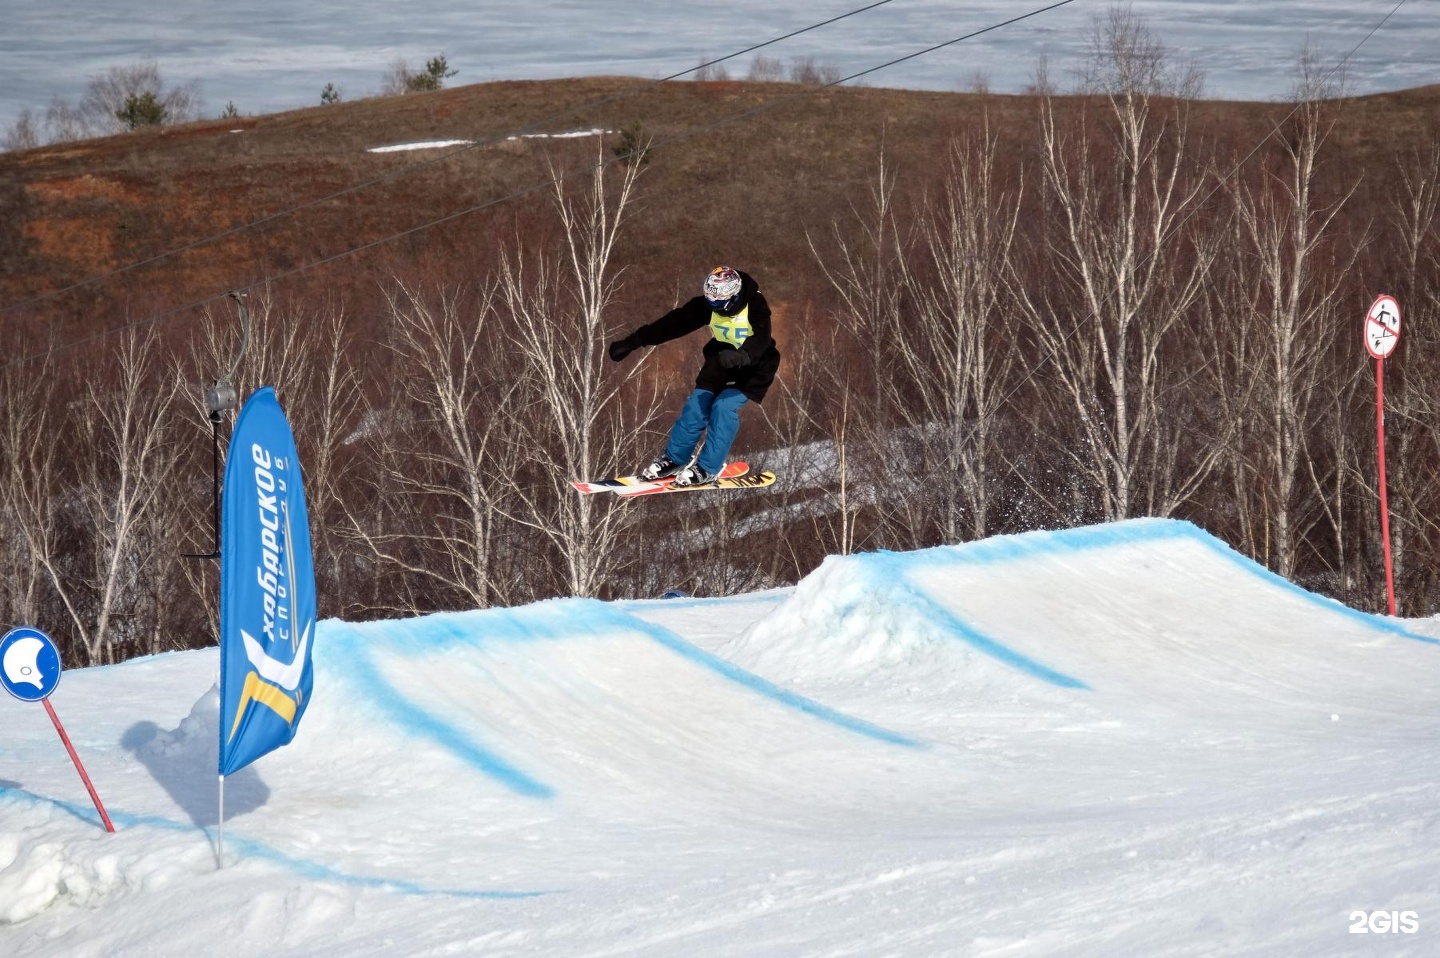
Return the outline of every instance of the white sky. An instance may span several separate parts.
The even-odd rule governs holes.
[[[0,953],[8,958],[195,958],[427,958],[925,956],[1064,958],[1440,954],[1440,707],[1440,620],[1394,620],[1356,613],[1283,582],[1187,523],[1144,520],[917,552],[832,558],[795,588],[718,600],[574,601],[356,625],[326,620],[316,633],[314,696],[294,740],[226,781],[226,869],[216,871],[216,650],[185,652],[66,673],[52,699],[118,830],[106,836],[43,708],[0,695]],[[1419,928],[1381,933],[1377,912],[1411,913]]]
[[[152,58],[172,84],[200,80],[204,115],[215,116],[232,100],[242,113],[264,113],[318,104],[325,83],[335,83],[349,99],[376,92],[390,63],[402,58],[416,68],[442,51],[459,72],[451,84],[608,73],[658,78],[864,5],[863,0],[796,3],[779,0],[628,0],[624,4],[574,0],[427,0],[422,4],[381,0],[239,0],[158,4],[151,0],[0,0],[0,129],[9,127],[24,107],[42,112],[54,96],[78,101],[87,78],[115,66]],[[1348,52],[1396,6],[1396,0],[1135,0],[1133,6],[1172,49],[1193,56],[1206,73],[1208,96],[1264,100],[1281,96],[1291,84],[1295,56],[1306,41],[1335,59]],[[1027,82],[1039,55],[1046,54],[1060,80],[1083,52],[1087,23],[1110,6],[1107,0],[1078,0],[1068,6],[872,75],[863,81],[871,85],[945,90],[966,89],[982,74],[997,92],[1016,92]],[[1043,0],[894,0],[890,4],[762,51],[784,60],[807,55],[848,75],[1045,5]],[[1371,92],[1440,82],[1440,0],[1408,0],[1383,29],[1364,45],[1349,71],[1355,92]],[[744,75],[749,55],[733,64],[732,74]]]

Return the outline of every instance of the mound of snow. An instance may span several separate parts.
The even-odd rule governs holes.
[[[919,695],[951,697],[962,687],[971,703],[982,694],[1010,699],[1045,685],[1084,689],[1084,683],[1016,653],[973,628],[916,583],[909,573],[911,564],[926,565],[925,553],[905,554],[883,553],[827,558],[820,568],[802,581],[783,605],[716,651],[721,655],[776,682],[802,688],[849,686],[907,698]]]
[[[826,557],[820,568],[803,580],[783,605],[718,650],[721,655],[775,679],[808,683],[826,680],[855,681],[898,667],[925,667],[939,665],[951,643],[940,627],[917,612],[918,597],[902,576],[888,575],[874,556]]]
[[[122,744],[139,755],[153,757],[169,756],[173,758],[184,754],[203,753],[214,759],[217,755],[220,704],[218,682],[196,701],[190,712],[173,731],[164,731],[155,726],[137,725],[130,730]]]
[[[187,867],[179,867],[164,854],[121,854],[114,849],[117,839],[88,825],[76,829],[76,815],[89,816],[88,808],[28,802],[18,796],[12,800],[18,807],[6,820],[20,824],[0,834],[0,925],[21,923],[61,903],[82,908],[96,908],[112,895],[138,885],[150,890],[191,878],[197,865],[204,868],[205,856],[190,849]],[[218,687],[211,687],[175,730],[165,731],[150,723],[139,723],[128,731],[121,744],[152,770],[162,765],[172,767],[187,784],[196,786],[214,805],[214,779],[219,707]],[[177,781],[175,772],[167,780]]]

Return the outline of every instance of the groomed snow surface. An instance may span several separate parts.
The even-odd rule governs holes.
[[[119,830],[107,836],[41,705],[0,700],[0,956],[514,956],[1212,956],[1440,955],[1440,622],[1366,616],[1286,584],[1188,523],[1143,520],[907,553],[833,557],[795,588],[718,600],[550,601],[526,607],[362,624],[326,621],[315,643],[315,695],[295,741],[226,781],[225,869],[216,870],[216,650],[210,649],[67,673],[52,699]],[[1415,912],[1416,931],[1352,934],[1355,912]]]

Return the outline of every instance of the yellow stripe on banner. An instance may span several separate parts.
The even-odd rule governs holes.
[[[288,724],[293,724],[297,708],[297,701],[279,687],[263,681],[255,671],[249,671],[246,677],[232,730],[227,741],[231,741],[237,733],[248,706],[252,701],[269,708],[276,713]]]

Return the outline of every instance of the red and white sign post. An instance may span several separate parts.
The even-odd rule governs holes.
[[[1383,363],[1398,345],[1401,322],[1400,306],[1392,296],[1381,294],[1367,312],[1364,329],[1364,341],[1368,352],[1376,361],[1378,462],[1382,533],[1389,615],[1398,614],[1394,587],[1388,512],[1388,504],[1385,467],[1384,424]]]

